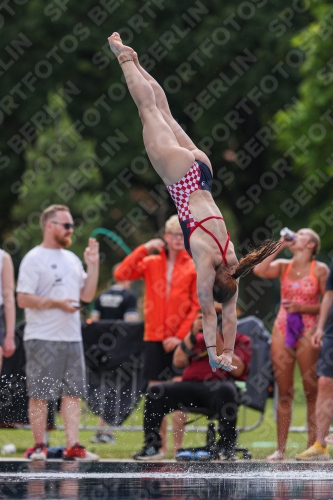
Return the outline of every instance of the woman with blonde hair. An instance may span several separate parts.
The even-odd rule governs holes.
[[[312,229],[306,228],[295,232],[291,241],[282,240],[280,249],[253,268],[253,273],[267,279],[279,278],[281,289],[280,307],[273,328],[272,335],[271,352],[274,374],[278,390],[277,423],[277,431],[278,449],[271,455],[267,457],[267,461],[279,461],[285,458],[286,445],[291,418],[294,393],[294,371],[296,360],[300,369],[307,407],[308,441],[308,447],[314,443],[316,435],[315,408],[317,392],[316,366],[318,359],[319,351],[311,346],[311,337],[315,330],[319,315],[320,301],[325,292],[325,285],[328,274],[328,267],[323,263],[316,261],[315,257],[320,250],[320,238]],[[278,253],[287,246],[293,254],[292,259],[275,259]]]
[[[211,195],[212,185],[212,166],[206,154],[199,150],[171,114],[165,94],[161,86],[140,65],[137,55],[132,48],[123,45],[118,32],[109,37],[110,48],[116,56],[123,72],[128,88],[137,107],[143,126],[143,140],[149,158],[154,168],[165,184],[176,206],[184,238],[185,248],[193,258],[197,274],[197,292],[203,316],[203,326],[205,342],[208,349],[210,364],[214,372],[218,367],[229,371],[235,368],[232,364],[237,323],[236,306],[238,290],[238,279],[246,274],[258,263],[273,252],[281,244],[270,240],[238,261],[223,218]],[[223,332],[225,344],[223,353],[218,357],[216,350],[216,334],[217,320],[214,301],[223,303]]]

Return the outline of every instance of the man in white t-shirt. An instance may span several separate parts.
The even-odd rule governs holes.
[[[34,451],[30,458],[34,460],[45,460],[47,456],[47,448],[45,442],[45,436],[47,420],[47,401],[61,399],[61,411],[64,422],[67,446],[64,452],[64,458],[72,460],[97,460],[98,456],[87,451],[78,443],[78,433],[80,413],[80,398],[85,396],[85,367],[81,333],[80,312],[80,300],[87,302],[93,300],[97,287],[99,268],[99,247],[95,239],[90,238],[84,257],[88,272],[84,271],[81,261],[76,255],[66,249],[71,243],[71,238],[74,228],[73,219],[67,206],[53,205],[43,211],[40,222],[43,233],[43,242],[34,248],[23,258],[19,270],[17,293],[18,306],[25,309],[26,325],[24,335],[24,344],[26,356],[26,370],[29,401],[29,419],[35,441]]]

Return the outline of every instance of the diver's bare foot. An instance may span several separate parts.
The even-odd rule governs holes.
[[[119,34],[115,31],[108,39],[110,46],[110,48],[117,58],[120,63],[126,60],[133,60],[133,54],[134,52],[132,48],[124,45],[123,44]]]

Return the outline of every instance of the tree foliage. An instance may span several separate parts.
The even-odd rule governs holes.
[[[255,144],[255,135],[267,122],[277,109],[290,102],[299,79],[297,70],[286,63],[290,36],[307,23],[309,18],[308,9],[292,10],[292,21],[286,22],[286,11],[290,6],[287,0],[271,3],[264,0],[239,4],[230,0],[224,2],[191,0],[145,3],[137,1],[95,3],[91,0],[41,4],[36,0],[13,6],[13,12],[4,11],[3,39],[7,47],[17,47],[18,39],[24,45],[14,51],[19,54],[1,78],[3,94],[12,98],[12,109],[3,110],[5,133],[1,140],[1,151],[9,160],[2,160],[2,171],[6,177],[6,189],[2,188],[1,194],[4,201],[2,213],[5,217],[18,194],[15,184],[24,171],[24,144],[35,140],[34,132],[44,128],[40,113],[45,113],[45,120],[51,120],[45,109],[47,94],[59,85],[73,91],[68,98],[68,111],[83,135],[94,140],[104,183],[108,184],[128,169],[131,179],[126,183],[118,179],[119,190],[110,190],[116,206],[105,212],[105,224],[114,229],[128,222],[134,229],[127,238],[134,245],[142,238],[142,234],[159,228],[168,214],[175,211],[169,199],[148,193],[161,183],[142,153],[141,125],[134,105],[125,88],[120,70],[107,45],[107,36],[116,29],[122,34],[125,42],[134,46],[143,63],[164,86],[176,117],[186,128],[192,138],[209,152],[215,169],[217,200],[223,210],[228,205],[239,223],[233,225],[241,240],[253,236],[254,228],[264,223],[266,214],[275,207],[283,189],[283,179],[279,179],[280,190],[263,190],[258,199],[246,201],[252,206],[246,225],[241,223],[246,211],[238,199],[255,184],[260,185],[260,179],[275,155],[272,142]],[[142,212],[142,219],[135,224],[127,214],[138,205],[138,198],[143,198],[151,210]],[[245,169],[240,161],[231,161],[234,151],[239,151],[239,157],[250,155],[250,163]],[[281,62],[288,77],[272,71]],[[12,58],[8,52],[6,62],[8,66]],[[262,96],[256,102],[257,87]],[[199,110],[197,114],[191,111],[196,104]],[[2,232],[7,228],[3,217]],[[278,79],[276,87],[273,76]]]
[[[305,224],[319,233],[323,240],[324,248],[329,249],[333,246],[333,235],[331,229],[333,222],[333,210],[331,200],[331,186],[333,158],[332,150],[333,116],[333,88],[331,84],[333,80],[333,10],[331,2],[323,2],[312,4],[313,21],[292,40],[293,46],[303,53],[303,62],[300,69],[303,79],[299,87],[299,101],[287,112],[278,112],[276,116],[276,125],[282,130],[279,134],[279,146],[284,155],[292,165],[293,169],[300,177],[297,193],[290,193],[289,217],[293,220],[303,220]]]
[[[101,220],[96,192],[101,189],[101,175],[94,161],[94,143],[90,140],[81,138],[75,130],[66,109],[66,103],[60,95],[56,97],[49,95],[48,106],[56,116],[53,123],[38,134],[33,146],[29,145],[25,150],[26,162],[26,167],[20,187],[20,193],[17,201],[12,210],[12,215],[16,228],[7,243],[13,254],[19,253],[20,258],[33,247],[41,242],[41,230],[39,224],[39,219],[42,211],[51,204],[65,204],[70,206],[75,224],[72,251],[82,256],[84,249],[87,245],[87,241],[92,231]],[[56,155],[58,144],[62,144],[61,159]]]
[[[47,108],[47,97],[51,89],[63,88],[63,94],[71,120],[82,136],[95,144],[95,162],[102,178],[102,190],[93,195],[103,195],[104,204],[100,211],[103,226],[116,232],[131,247],[141,243],[161,229],[166,218],[176,210],[160,180],[153,170],[143,149],[141,126],[137,111],[124,83],[121,70],[108,46],[107,37],[115,30],[121,34],[125,43],[134,47],[143,65],[164,87],[174,115],[195,142],[209,154],[214,168],[214,196],[225,218],[237,250],[242,253],[250,244],[259,242],[288,223],[288,218],[281,208],[282,200],[298,186],[303,174],[294,170],[287,175],[274,171],[273,167],[279,156],[275,143],[276,131],[271,117],[279,110],[292,103],[301,79],[298,69],[290,54],[290,39],[313,19],[308,7],[299,2],[254,0],[248,2],[187,0],[111,1],[76,0],[42,3],[38,0],[22,0],[1,11],[0,24],[3,43],[5,47],[4,64],[0,65],[3,99],[0,117],[4,130],[0,140],[0,170],[6,181],[0,186],[1,204],[0,232],[5,239],[15,227],[17,212],[10,210],[21,193],[22,176],[25,172],[25,146],[35,143],[37,135],[44,132],[54,121]],[[103,252],[114,252],[107,242],[102,242]],[[35,205],[25,208],[30,213]]]

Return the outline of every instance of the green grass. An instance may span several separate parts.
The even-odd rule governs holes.
[[[94,434],[94,431],[80,431],[80,442],[90,450],[98,454],[101,458],[124,459],[130,459],[133,453],[141,449],[143,442],[143,432],[127,432],[115,431],[116,444],[94,444],[89,441]],[[252,453],[254,459],[263,459],[276,449],[276,425],[273,418],[273,400],[269,399],[267,403],[264,420],[258,428],[252,431],[239,433],[239,444],[248,447]],[[20,429],[0,429],[0,447],[8,443],[14,443],[17,449],[16,457],[22,457],[23,453],[33,443],[31,431]],[[292,426],[304,426],[306,413],[304,396],[301,381],[298,370],[296,370],[295,385],[296,392],[294,402]],[[305,449],[307,437],[305,433],[290,433],[288,441],[287,458],[293,458],[298,453]],[[205,432],[186,432],[184,446],[199,446],[205,444]],[[143,407],[143,399],[128,420],[124,425],[142,425]],[[60,431],[51,431],[50,436],[50,446],[64,445],[64,433]],[[247,425],[255,422],[259,414],[251,410],[246,410]],[[97,417],[89,412],[86,419],[86,425],[97,425]],[[168,436],[169,449],[172,450],[172,435],[170,432]],[[203,418],[197,424],[205,427],[207,421]],[[242,424],[242,414],[243,408],[239,410],[239,423]],[[61,424],[61,418],[57,416],[57,423]],[[174,453],[170,452],[167,458],[172,458]]]

